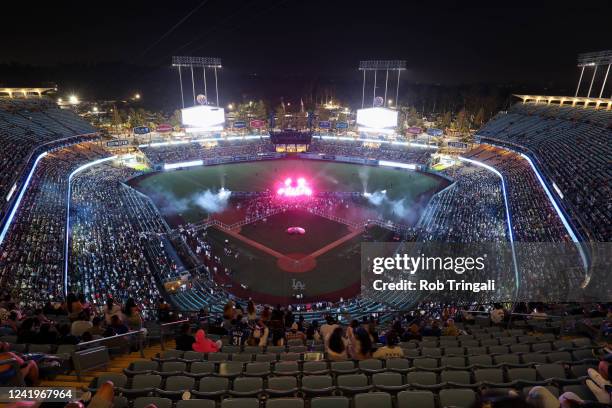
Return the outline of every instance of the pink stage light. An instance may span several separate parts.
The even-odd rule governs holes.
[[[306,179],[302,177],[297,179],[297,184],[294,184],[292,178],[285,179],[284,183],[284,187],[280,187],[277,191],[277,195],[287,197],[311,196],[313,193],[312,189],[308,185]]]

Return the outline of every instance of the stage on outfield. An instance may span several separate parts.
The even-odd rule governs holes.
[[[156,173],[132,180],[131,184],[150,197],[172,227],[189,222],[200,225],[204,219],[215,220],[214,226],[206,228],[206,238],[213,246],[213,255],[220,258],[223,268],[201,254],[201,260],[210,266],[216,281],[238,296],[268,303],[291,303],[299,296],[301,302],[345,299],[358,295],[360,288],[360,244],[365,241],[391,241],[396,234],[386,229],[366,224],[373,219],[390,220],[409,226],[416,224],[431,195],[449,185],[447,181],[434,175],[408,171],[343,163],[290,159],[191,168],[184,170]],[[253,202],[259,199],[266,203],[299,202],[303,199],[305,204],[246,220],[247,215],[253,215]],[[293,177],[292,185],[298,186],[297,179],[304,176],[313,196],[285,197],[278,193],[288,177]],[[368,191],[370,198],[359,194],[345,198],[334,198],[334,206],[314,209],[307,204],[321,198],[321,194],[333,192],[337,194]],[[288,235],[287,229],[298,225],[306,230],[305,234]],[[228,191],[241,192],[227,198]]]

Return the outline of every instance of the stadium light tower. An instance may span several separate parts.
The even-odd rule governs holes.
[[[208,100],[206,75],[206,69],[213,69],[215,82],[215,88],[216,106],[219,106],[218,82],[217,69],[222,68],[221,59],[214,57],[201,57],[179,56],[172,56],[172,66],[178,68],[182,105],[183,109],[185,107],[182,76],[182,67],[186,67],[190,69],[192,84],[193,100],[194,106],[196,103],[196,97],[194,73],[194,68],[202,68],[203,72],[204,90],[204,95],[207,101]]]
[[[397,71],[397,80],[396,89],[395,106],[399,106],[398,102],[399,96],[399,88],[401,71],[406,69],[406,60],[366,60],[364,61],[360,61],[359,70],[363,71],[362,103],[362,109],[364,108],[365,98],[366,75],[366,71],[374,71],[373,98],[373,105],[376,98],[376,91],[377,71],[385,71],[385,88],[383,100],[383,106],[388,105],[387,93],[388,89],[389,71]]]
[[[603,83],[599,94],[599,98],[602,98],[605,87],[610,70],[610,66],[612,63],[612,50],[608,50],[606,51],[594,52],[579,54],[578,57],[577,66],[581,68],[581,71],[578,84],[575,95],[577,98],[579,92],[582,79],[586,67],[594,67],[593,74],[587,95],[587,98],[590,98],[594,81],[598,70],[598,67],[607,65],[606,73],[604,77]]]

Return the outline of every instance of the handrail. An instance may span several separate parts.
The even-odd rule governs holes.
[[[138,341],[141,357],[144,357],[143,337],[146,333],[146,329],[143,328],[138,330],[130,331],[122,334],[118,334],[111,336],[93,340],[85,342],[81,342],[75,345],[79,349],[83,347],[103,342],[135,335],[138,334]]]
[[[563,316],[549,315],[541,316],[525,313],[517,313],[513,312],[508,314],[510,316],[515,316],[532,317],[535,319],[562,319],[565,317]],[[482,314],[486,314],[488,315],[491,313],[486,311],[468,310],[459,310],[459,312],[464,313]]]
[[[191,319],[182,319],[184,320],[179,320],[177,321],[160,324],[160,341],[161,349],[165,351],[164,336],[164,328],[174,326],[185,323],[189,323]]]

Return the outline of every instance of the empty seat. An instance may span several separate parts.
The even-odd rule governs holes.
[[[265,393],[271,396],[277,397],[282,396],[287,396],[296,394],[298,390],[297,378],[293,376],[283,376],[281,377],[270,377],[268,380],[268,384]]]
[[[350,401],[348,398],[340,396],[335,396],[333,397],[317,397],[312,399],[310,406],[312,408],[349,408]]]
[[[177,401],[176,408],[215,408],[215,402],[212,400],[192,399],[190,400],[185,400]],[[119,408],[115,406],[114,408]]]
[[[259,408],[259,400],[256,398],[229,398],[223,400],[221,404],[221,408]]]
[[[304,400],[300,398],[277,398],[275,399],[271,399],[266,402],[266,408],[304,408]]]
[[[204,398],[217,398],[222,396],[228,393],[229,385],[229,381],[227,378],[215,377],[205,377],[200,380],[198,390],[191,392],[196,396]]]
[[[389,372],[387,373],[377,373],[372,376],[372,384],[379,390],[395,392],[403,390],[409,387],[403,383],[402,375],[399,373]]]
[[[252,354],[246,353],[233,353],[231,356],[231,360],[240,362],[247,363],[251,362],[253,358]]]
[[[567,340],[557,340],[553,342],[553,345],[554,349],[558,350],[569,349],[573,348],[573,344],[571,341]]]
[[[264,353],[257,353],[259,354],[255,354],[255,361],[258,362],[273,362],[277,361],[277,356],[276,354]]]
[[[537,373],[535,369],[531,368],[512,368],[508,370],[508,378],[510,382],[516,381],[520,382],[524,384],[537,383]]]
[[[282,361],[297,361],[301,360],[302,356],[300,353],[286,352],[284,352],[279,354],[279,360]]]
[[[455,389],[441,389],[439,393],[440,407],[449,407],[472,408],[476,405],[476,394],[473,390],[469,389],[464,389],[459,388]]]
[[[526,354],[522,354],[521,358],[524,363],[536,364],[539,363],[546,363],[547,361],[546,355],[542,353],[524,353]]]
[[[582,338],[577,338],[572,340],[573,345],[576,347],[588,347],[592,346],[592,342],[591,339],[584,337]]]
[[[187,366],[185,362],[177,361],[162,362],[161,369],[156,373],[164,377],[178,375],[185,371],[186,371]]]
[[[587,364],[575,364],[570,367],[570,372],[572,373],[572,377],[578,378],[587,376],[588,374],[588,369],[591,368],[596,368],[591,365]]]
[[[236,377],[242,374],[244,365],[240,362],[224,362],[219,364],[218,371],[217,375],[224,377]]]
[[[264,362],[257,362],[253,363],[247,363],[245,367],[244,375],[248,376],[252,376],[267,377],[271,373],[270,363]]]
[[[332,394],[335,389],[333,385],[332,377],[329,375],[314,375],[310,376],[303,376],[302,381],[301,391],[308,396],[317,396],[328,395]]]
[[[172,376],[168,377],[162,389],[156,389],[156,393],[161,396],[166,398],[170,398],[176,400],[181,398],[184,392],[188,391],[190,392],[194,389],[195,379],[191,377],[185,376]]]
[[[519,354],[500,354],[502,355],[497,355],[493,357],[493,360],[495,364],[516,365],[520,365],[520,358]]]
[[[380,372],[384,371],[383,364],[381,360],[375,359],[366,359],[368,360],[363,360],[358,362],[358,367],[360,371],[367,373],[373,373]]]
[[[144,408],[152,404],[158,408],[172,408],[172,400],[167,398],[153,397],[140,397],[136,398],[133,404],[133,408]]]
[[[589,401],[597,401],[597,399],[586,385],[580,384],[574,385],[567,385],[563,387],[563,392],[572,392],[574,393],[584,400]]]
[[[269,353],[273,353],[277,354],[282,353],[286,351],[286,348],[283,346],[269,346],[266,348],[266,352]]]
[[[218,352],[214,353],[209,353],[207,356],[208,361],[217,362],[224,362],[229,360],[229,356],[227,353],[221,352]]]
[[[418,371],[414,371],[407,374],[407,383],[416,388],[424,386],[432,386],[437,384],[437,377],[436,373],[432,372]]]
[[[304,363],[302,369],[303,374],[310,375],[325,374],[329,372],[329,369],[327,365],[327,362],[323,361],[309,361]]]
[[[514,344],[510,346],[510,351],[513,353],[529,353],[531,350],[531,348],[529,344]]]
[[[417,348],[413,348],[415,349],[403,349],[404,355],[404,356],[408,358],[412,358],[419,357],[421,354],[421,350]]]
[[[234,380],[232,389],[230,390],[230,394],[234,397],[250,397],[257,396],[263,392],[263,379],[258,377],[257,378],[251,377],[239,377]]]
[[[368,377],[364,374],[348,374],[346,375],[341,375],[337,377],[337,387],[342,393],[346,395],[350,395],[363,392],[368,392],[372,387],[368,382]],[[381,375],[379,374],[375,374],[374,376]]]
[[[371,393],[357,394],[354,398],[354,408],[392,408],[392,402],[391,395],[387,393],[383,392],[375,392]]]
[[[483,383],[490,386],[500,386],[504,383],[504,379],[503,370],[494,368],[490,369],[478,369],[474,371],[474,377],[476,382]]]
[[[499,345],[497,346],[489,346],[488,349],[488,353],[491,354],[506,354],[509,352],[509,348],[506,346]]]
[[[471,384],[471,376],[470,372],[466,371],[454,370],[445,370],[441,372],[441,382],[444,383],[450,382],[456,384]]]
[[[240,353],[241,349],[240,346],[228,345],[224,345],[221,350],[224,353],[231,354]]]
[[[563,366],[559,364],[541,364],[536,366],[536,370],[540,378],[544,380],[553,380],[566,379],[567,375]]]
[[[154,358],[155,359],[161,362],[166,361],[175,361],[183,357],[184,352],[180,350],[171,349],[169,350],[165,350],[158,354],[158,357]]]
[[[215,369],[215,365],[213,362],[205,361],[198,361],[190,363],[190,370],[184,374],[192,377],[199,378],[208,375],[212,375]]]
[[[593,349],[588,348],[584,349],[573,350],[571,353],[574,361],[578,361],[590,359],[594,359]]]
[[[407,373],[410,369],[410,365],[409,360],[402,358],[394,358],[386,360],[385,364],[387,371],[397,372],[402,373]]]
[[[341,374],[348,374],[357,372],[357,369],[353,361],[333,361],[335,362],[331,362],[331,366],[330,369],[332,373],[336,375]]]
[[[398,408],[435,408],[435,403],[434,394],[430,391],[402,391],[397,394],[397,404]]]
[[[492,361],[492,357],[488,355],[476,355],[474,356],[469,356],[468,359],[468,365],[473,366],[484,366],[484,367],[493,365]]]
[[[131,398],[148,395],[161,386],[162,378],[160,375],[154,374],[138,374],[133,377],[130,387],[122,390],[122,392],[126,397]]]
[[[150,373],[150,372],[157,371],[160,365],[155,361],[147,360],[138,360],[131,363],[128,368],[124,369],[124,373],[129,376],[134,376],[134,375]]]
[[[186,351],[181,359],[183,361],[189,362],[198,361],[203,361],[205,358],[205,353],[202,353],[194,351]]]
[[[482,346],[480,347],[470,347],[466,349],[466,354],[469,355],[483,355],[487,354],[488,351],[486,346]]]
[[[295,361],[282,361],[284,362],[279,362],[274,365],[274,374],[279,375],[296,375],[300,373],[299,364]]]
[[[446,356],[441,358],[441,365],[444,367],[466,367],[466,361],[465,357],[460,357],[458,356],[454,357],[450,357]]]
[[[465,348],[461,347],[446,347],[444,350],[444,355],[447,356],[463,356],[465,353]]]
[[[571,362],[572,358],[570,353],[566,351],[555,351],[557,352],[553,352],[546,354],[546,355],[548,362],[552,363],[559,362]]]
[[[421,350],[421,354],[422,356],[435,357],[441,357],[442,355],[442,350],[439,348],[431,348],[423,347]]]
[[[531,345],[532,349],[532,351],[537,352],[545,352],[552,351],[552,347],[551,343],[547,343],[549,342],[545,343],[535,343]]]
[[[113,385],[117,388],[123,388],[126,386],[128,378],[125,374],[115,373],[110,372],[108,373],[104,373],[99,376],[92,381],[88,389],[94,392],[104,383],[107,381],[112,381]]]
[[[413,360],[413,364],[415,368],[420,369],[434,369],[438,368],[438,360],[433,358],[419,358]]]

